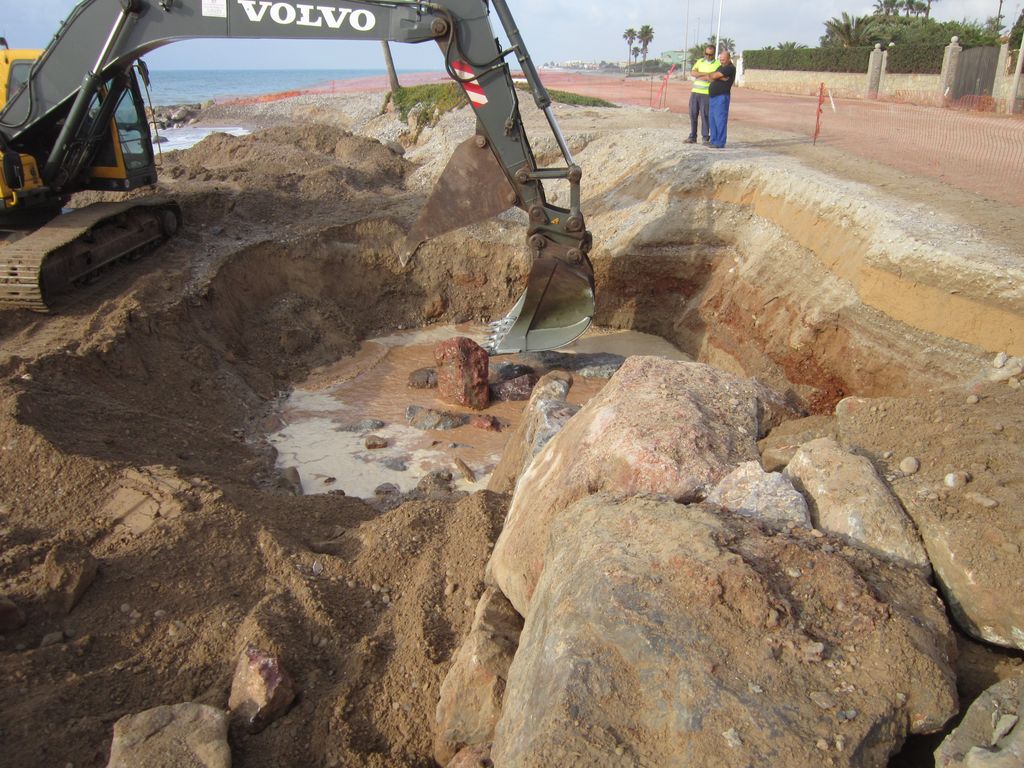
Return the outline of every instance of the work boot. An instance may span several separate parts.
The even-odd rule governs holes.
[[[695,144],[696,142],[696,137],[690,137],[686,139],[686,143]]]

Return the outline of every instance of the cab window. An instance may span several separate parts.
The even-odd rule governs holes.
[[[10,98],[28,79],[31,68],[34,62],[31,60],[22,60],[13,62],[10,67],[7,88],[7,98]]]
[[[147,144],[147,130],[144,113],[140,110],[130,90],[122,95],[114,116],[126,169],[130,170],[147,167],[150,162],[149,148]]]

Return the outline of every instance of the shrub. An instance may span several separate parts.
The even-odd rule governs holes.
[[[548,94],[553,102],[563,103],[573,105],[582,106],[597,107],[618,108],[618,105],[612,103],[596,97],[592,97],[564,91],[548,89]],[[516,83],[516,89],[523,91],[530,91],[529,86],[525,83]]]
[[[435,112],[443,113],[464,106],[468,101],[461,87],[452,81],[447,83],[427,84],[401,88],[391,93],[391,98],[403,121],[407,121],[410,112],[417,106],[423,106],[417,117],[417,123],[420,128],[431,121]]]
[[[832,47],[791,50],[777,50],[771,49],[744,51],[744,68],[748,69],[867,73],[870,53],[873,47],[840,48]]]
[[[886,71],[890,73],[909,74],[940,74],[946,45],[897,45],[888,49]]]

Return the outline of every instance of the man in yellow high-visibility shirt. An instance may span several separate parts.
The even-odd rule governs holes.
[[[694,79],[691,89],[689,108],[691,127],[687,143],[696,143],[697,138],[698,118],[699,114],[701,123],[701,133],[704,144],[710,144],[709,99],[710,75],[720,67],[720,63],[715,56],[714,45],[705,45],[704,58],[696,61],[691,71],[691,75]]]

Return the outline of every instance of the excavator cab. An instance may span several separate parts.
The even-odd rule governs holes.
[[[126,84],[117,93],[111,81],[101,88],[90,107],[84,130],[109,111],[113,111],[111,117],[103,123],[108,135],[98,145],[94,156],[88,166],[87,177],[81,189],[123,191],[156,183],[157,175],[151,135],[143,101],[134,71],[130,69]],[[112,98],[117,99],[110,110],[106,102]]]
[[[64,171],[67,180],[63,186],[68,192],[84,190],[126,191],[155,183],[157,179],[155,158],[144,103],[135,70],[131,68],[108,79],[95,94],[73,144],[81,146],[80,152],[69,152]],[[0,197],[4,202],[3,208],[32,207],[34,190],[44,194],[45,188],[35,159],[31,153],[19,153],[0,145],[3,172],[0,178]],[[32,69],[42,50],[0,50],[0,82],[5,83],[4,102],[15,95],[29,79]],[[39,142],[51,142],[51,136],[41,136]]]
[[[28,80],[32,65],[43,51],[28,49],[6,49],[0,51],[0,84],[4,86],[3,94],[5,103]]]
[[[43,185],[34,159],[31,155],[18,153],[0,142],[0,210],[18,205],[21,200],[31,199],[34,191],[42,195]],[[0,49],[0,83],[3,87],[2,96],[5,103],[22,88],[28,79],[33,64],[42,52],[38,50],[22,49]]]

